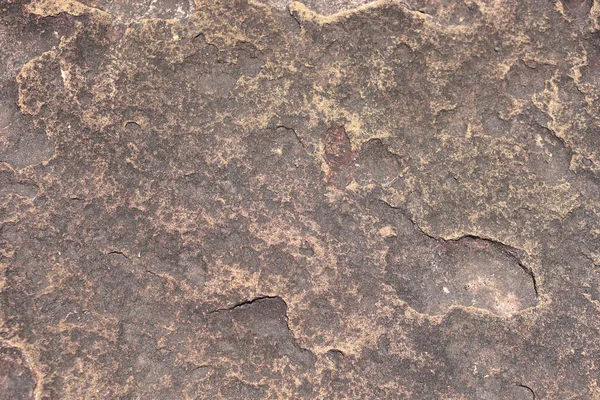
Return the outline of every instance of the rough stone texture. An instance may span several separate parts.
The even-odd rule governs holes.
[[[4,0],[0,4],[0,399],[266,399],[600,399],[600,3],[596,0],[512,0],[310,1],[306,4],[276,0],[156,0]]]

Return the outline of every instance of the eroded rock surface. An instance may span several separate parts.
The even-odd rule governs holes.
[[[531,272],[519,262],[518,258],[502,245],[477,238],[467,237],[454,241],[422,240],[414,237],[399,239],[395,239],[387,258],[388,268],[387,281],[396,289],[398,296],[418,311],[428,314],[443,314],[453,305],[471,306],[485,309],[500,315],[509,315],[526,308],[535,306],[537,302],[536,283]]]
[[[475,1],[284,2],[232,0],[204,1],[12,0],[1,3],[0,196],[0,398],[49,399],[382,398],[437,399],[599,399],[600,253],[599,121],[600,7],[597,2]]]

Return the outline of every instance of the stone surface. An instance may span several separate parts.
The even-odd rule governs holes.
[[[0,2],[0,313],[0,399],[261,399],[265,398],[384,399],[600,399],[600,149],[597,142],[600,129],[600,4],[595,1],[487,0],[451,1],[286,1],[6,0]]]

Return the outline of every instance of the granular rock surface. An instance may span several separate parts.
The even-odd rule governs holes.
[[[233,0],[0,0],[0,399],[600,399],[600,2],[596,0],[333,1]]]

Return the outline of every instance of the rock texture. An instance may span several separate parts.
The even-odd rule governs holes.
[[[0,399],[600,399],[600,3],[596,0],[333,1],[235,0],[3,0],[0,9]]]

